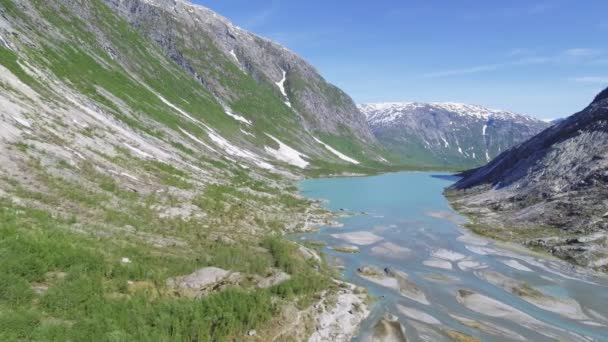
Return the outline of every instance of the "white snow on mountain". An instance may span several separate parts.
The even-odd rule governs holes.
[[[336,150],[330,146],[326,144],[317,138],[313,137],[314,140],[325,147],[328,150],[339,158],[350,163],[355,164],[360,164],[359,161],[349,157],[342,153]]]
[[[306,155],[301,153],[296,150],[285,144],[275,137],[269,134],[265,134],[273,140],[280,146],[276,149],[266,146],[265,147],[266,152],[271,155],[278,160],[282,161],[291,165],[301,168],[306,168],[310,163],[303,158],[308,158]]]
[[[240,62],[233,48],[230,52],[230,55],[234,58],[237,63],[241,63]]]
[[[275,82],[275,83],[285,98],[286,99],[285,103],[289,108],[290,106],[291,109],[292,105],[287,94],[285,87],[285,83],[287,79],[287,72],[284,70],[282,70],[283,74],[282,78],[279,82]]]
[[[244,123],[248,125],[251,125],[252,123],[251,121],[247,119],[242,116],[235,114],[229,109],[228,108],[224,108],[224,113],[231,117],[237,121]]]
[[[358,105],[359,109],[365,114],[369,122],[376,124],[387,124],[396,120],[409,113],[415,113],[415,109],[424,108],[430,110],[450,112],[462,116],[466,116],[484,120],[494,119],[505,120],[514,120],[522,122],[529,121],[537,121],[526,115],[511,112],[502,110],[490,109],[482,106],[451,102],[439,103],[401,102],[387,102],[385,103],[374,103]]]

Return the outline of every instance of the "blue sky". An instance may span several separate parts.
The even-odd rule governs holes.
[[[345,90],[358,102],[403,101],[457,101],[516,111],[542,118],[554,118],[571,114],[585,107],[599,91],[608,85],[608,0],[421,0],[417,1],[298,0],[193,0],[226,16],[239,26],[279,42],[302,56],[316,66],[326,79]]]

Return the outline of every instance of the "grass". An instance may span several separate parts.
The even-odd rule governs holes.
[[[199,241],[201,246],[191,253],[160,253],[157,249],[111,237],[76,234],[69,231],[71,219],[62,220],[44,211],[15,206],[3,199],[0,203],[0,257],[4,260],[0,267],[0,338],[4,340],[89,340],[93,341],[120,340],[147,340],[170,341],[178,340],[215,341],[228,341],[268,322],[279,309],[277,300],[295,301],[303,307],[313,302],[318,292],[329,287],[328,277],[316,271],[309,262],[298,256],[296,245],[279,237],[268,238],[260,244],[268,250],[252,251],[250,246],[239,243],[229,246],[209,241]],[[239,272],[266,274],[273,266],[293,275],[291,280],[269,289],[244,288],[236,287],[197,300],[183,299],[169,294],[164,285],[167,278],[189,273],[208,264]],[[133,290],[128,282],[149,283],[148,287]],[[119,263],[124,255],[133,261],[129,264]],[[45,288],[41,293],[34,292],[33,288]]]
[[[165,340],[227,341],[243,335],[250,329],[263,329],[285,303],[296,303],[301,309],[318,300],[320,292],[332,287],[328,270],[302,258],[296,245],[278,236],[260,240],[260,236],[282,228],[287,218],[257,222],[261,232],[256,235],[239,235],[237,228],[247,217],[251,204],[276,207],[287,212],[296,212],[305,209],[309,202],[251,177],[246,171],[234,171],[231,185],[209,185],[199,198],[204,208],[209,202],[225,211],[211,210],[208,218],[185,220],[159,217],[155,206],[171,203],[173,199],[156,194],[144,195],[127,190],[118,180],[100,173],[92,163],[80,160],[77,167],[59,168],[63,172],[80,172],[79,182],[56,176],[37,159],[31,156],[23,162],[37,181],[45,185],[41,191],[28,191],[20,187],[18,182],[6,180],[12,187],[12,194],[25,200],[53,204],[53,208],[70,213],[58,215],[42,210],[17,206],[6,200],[0,200],[0,258],[6,261],[0,265],[0,340],[52,340]],[[204,266],[219,267],[247,275],[267,276],[274,267],[293,275],[289,281],[268,289],[258,289],[250,282],[198,299],[180,298],[165,286],[167,278],[188,274]],[[133,159],[129,165],[152,176],[167,175],[186,178],[188,174],[167,164]],[[184,240],[186,245],[157,247],[146,242],[146,236]],[[215,239],[216,234],[233,236],[234,241],[224,243]],[[219,216],[223,225],[209,225]],[[122,257],[128,257],[132,263],[121,264]],[[34,152],[24,148],[23,154]],[[77,226],[82,233],[72,231]]]
[[[350,247],[342,247],[336,246],[338,247],[331,247],[331,249],[338,252],[345,253],[355,254],[360,252],[358,248]]]

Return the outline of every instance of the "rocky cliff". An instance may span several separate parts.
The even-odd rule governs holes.
[[[528,245],[542,248],[576,263],[606,270],[608,259],[608,91],[603,90],[586,109],[569,117],[523,143],[503,153],[485,166],[463,173],[464,177],[447,192],[456,207],[475,218],[473,226],[481,232],[502,238],[517,240]]]

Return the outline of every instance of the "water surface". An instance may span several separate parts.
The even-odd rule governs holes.
[[[299,235],[293,238],[301,240],[321,240],[328,244],[323,250],[329,262],[343,267],[344,280],[366,287],[377,300],[368,319],[363,323],[360,335],[356,340],[366,340],[378,320],[388,313],[395,315],[406,330],[408,341],[449,341],[448,331],[456,331],[478,337],[485,341],[608,341],[608,280],[603,276],[575,268],[561,261],[530,253],[522,249],[500,245],[488,240],[471,235],[460,227],[467,220],[453,212],[441,192],[456,179],[448,175],[433,173],[398,173],[372,177],[340,178],[306,180],[301,183],[302,194],[310,198],[323,199],[329,209],[350,214],[340,220],[345,226],[341,228],[323,228],[317,233]],[[372,266],[381,271],[379,276],[365,278],[356,270],[365,266]],[[359,248],[359,253],[343,253],[330,249],[336,247]],[[408,280],[396,287],[395,272]],[[412,297],[412,286],[417,289]],[[389,276],[385,277],[385,268]]]

